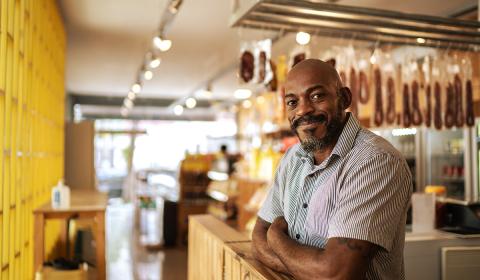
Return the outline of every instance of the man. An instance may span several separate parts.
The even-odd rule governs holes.
[[[350,106],[352,97],[349,89],[342,86],[338,73],[332,66],[319,60],[310,59],[299,63],[288,73],[285,85],[285,101],[289,122],[301,142],[288,150],[280,163],[267,199],[258,214],[258,218],[253,233],[253,253],[258,260],[275,270],[292,275],[296,279],[404,279],[403,253],[406,213],[412,190],[411,175],[403,156],[385,140],[360,126],[356,118],[345,110]]]

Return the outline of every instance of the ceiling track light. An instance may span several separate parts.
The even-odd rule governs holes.
[[[174,14],[178,13],[179,8],[183,1],[181,0],[172,0],[169,5],[168,10],[171,14]]]
[[[150,70],[145,70],[143,73],[143,78],[148,81],[152,79],[153,77],[153,72]]]
[[[135,100],[136,96],[136,95],[133,91],[129,91],[128,95],[127,93],[127,98],[133,101]]]
[[[179,116],[183,114],[184,109],[182,105],[176,105],[173,109],[174,114],[177,116]]]
[[[190,97],[186,99],[185,104],[187,108],[192,109],[196,107],[197,103],[196,99],[192,97]]]
[[[132,85],[131,90],[133,92],[136,94],[140,93],[140,92],[142,88],[140,84],[141,83],[136,83]]]
[[[132,100],[131,100],[127,98],[125,99],[124,100],[123,104],[127,109],[131,109],[133,106],[134,105]]]
[[[152,70],[158,68],[161,63],[161,59],[159,56],[160,52],[167,52],[172,46],[172,41],[165,38],[164,32],[172,22],[184,0],[169,0],[167,8],[163,10],[162,20],[156,34],[152,39],[152,45],[146,54],[142,65],[137,73],[137,83],[133,84],[124,101],[124,105],[121,110],[121,114],[125,117],[133,106],[133,102],[138,94],[142,91],[142,86],[141,82],[150,80],[153,78],[154,74]],[[188,102],[184,105],[188,108],[193,108],[198,104],[195,98],[190,98],[185,101]],[[182,115],[184,108],[181,104],[174,107],[174,113],[177,115]]]
[[[158,35],[153,38],[153,43],[156,48],[161,51],[164,52],[168,51],[171,47],[172,45],[172,41],[161,37]]]

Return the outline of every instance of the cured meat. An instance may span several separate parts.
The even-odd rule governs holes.
[[[455,98],[456,109],[455,124],[457,127],[461,127],[464,125],[465,121],[465,116],[463,108],[463,95],[462,82],[459,75],[457,73],[454,78],[454,82]]]
[[[378,68],[374,70],[375,95],[375,108],[374,119],[374,123],[376,126],[380,126],[383,122],[384,118],[383,106],[381,80],[381,73],[379,69]]]
[[[419,85],[418,83],[415,79],[412,83],[412,101],[411,120],[413,125],[417,126],[421,124],[423,119],[422,116],[420,109],[419,102],[419,98],[418,94],[419,90]]]
[[[272,73],[272,79],[268,82],[267,86],[270,91],[276,91],[278,86],[277,71],[277,67],[274,61],[273,60],[269,60],[270,66]]]
[[[306,54],[304,53],[298,53],[298,54],[294,56],[293,60],[293,64],[292,67],[293,67],[300,62],[306,59]]]
[[[441,87],[439,82],[435,82],[434,87],[434,98],[435,102],[434,113],[434,125],[436,129],[441,129],[443,124],[442,121],[442,116],[441,93]]]
[[[431,127],[431,116],[432,112],[431,95],[431,86],[432,85],[428,84],[425,91],[426,95],[426,104],[425,119],[425,123],[426,127]]]
[[[403,116],[402,114],[403,119],[403,123],[404,127],[410,127],[412,122],[411,117],[410,102],[409,85],[405,83],[403,86]]]
[[[240,76],[242,80],[246,83],[247,83],[252,80],[252,79],[254,75],[254,58],[253,54],[249,51],[244,51],[241,56],[240,69]]]
[[[350,84],[350,88],[352,95],[352,101],[350,107],[351,112],[355,115],[353,116],[358,116],[358,108],[357,104],[358,96],[358,90],[359,92],[357,77],[356,72],[354,68],[351,68],[350,71],[350,81],[349,79]]]
[[[386,122],[389,124],[393,124],[395,121],[396,116],[395,105],[395,86],[394,81],[392,77],[387,78],[387,84],[386,88],[387,92],[387,103],[386,118]]]
[[[259,69],[258,76],[259,74],[258,80],[260,83],[264,81],[266,76],[266,70],[267,56],[265,51],[261,51],[259,54],[259,63],[258,65]]]
[[[446,95],[445,126],[447,128],[452,128],[455,124],[456,112],[455,95],[453,85],[450,83],[448,83],[446,91]]]
[[[471,127],[474,126],[475,121],[474,119],[473,100],[473,91],[472,84],[471,80],[467,80],[466,85],[466,124]]]
[[[369,94],[370,96],[369,90],[369,86],[367,76],[364,71],[360,71],[359,76],[358,96],[360,103],[364,104],[368,103],[369,99]]]
[[[336,66],[336,59],[332,58],[330,59],[329,59],[325,62],[327,63],[331,65],[331,66],[335,68]]]

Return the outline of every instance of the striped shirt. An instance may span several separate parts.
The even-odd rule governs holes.
[[[300,243],[320,248],[324,248],[329,238],[339,237],[365,240],[381,247],[374,256],[367,270],[366,279],[404,279],[403,251],[405,232],[406,214],[412,191],[411,175],[405,159],[388,141],[361,127],[356,118],[350,114],[348,120],[330,156],[318,165],[315,165],[312,155],[304,151],[299,143],[286,152],[279,165],[267,197],[258,214],[260,218],[271,223],[277,216],[284,216],[288,224],[289,235]]]

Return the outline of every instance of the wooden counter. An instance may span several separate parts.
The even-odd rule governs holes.
[[[78,219],[89,218],[95,220],[95,228],[94,233],[96,244],[96,258],[98,275],[98,279],[106,279],[105,246],[105,212],[107,205],[108,198],[106,194],[88,190],[71,190],[71,203],[70,207],[63,209],[53,209],[50,202],[39,207],[33,211],[35,224],[34,251],[34,268],[37,272],[43,266],[44,256],[44,228],[46,219],[60,219],[65,222],[70,218]],[[68,233],[65,230],[61,235],[61,239],[62,243],[66,243],[66,238]]]
[[[192,280],[215,279],[248,280],[291,279],[269,269],[254,259],[251,253],[251,242],[250,237],[226,225],[226,224],[210,215],[195,215],[189,217],[189,235],[188,258],[188,279]]]

